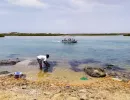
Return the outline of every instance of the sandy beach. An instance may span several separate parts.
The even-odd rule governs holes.
[[[43,81],[32,81],[20,79],[19,80],[12,78],[7,77],[2,76],[4,77],[0,77],[0,100],[129,100],[130,98],[130,86],[129,82],[127,83],[117,81],[110,78],[106,78],[96,79],[89,81],[89,80],[84,82],[70,83],[64,82],[60,80],[55,80],[55,79]]]
[[[43,71],[38,71],[40,70],[36,67],[37,65],[32,66],[27,64],[31,63],[30,62],[29,60],[25,60],[25,61],[19,63],[13,66],[13,69],[18,70],[18,69],[23,72],[27,75],[26,79],[16,79],[13,77],[6,75],[1,75],[0,78],[0,100],[130,100],[130,83],[129,81],[125,82],[118,80],[111,78],[113,77],[97,78],[93,78],[87,75],[83,72],[76,72],[65,67],[60,67],[61,65],[58,66],[53,69],[53,72],[44,73]],[[80,80],[81,77],[87,77],[88,80]],[[31,69],[30,68],[31,66],[32,71],[27,71]]]

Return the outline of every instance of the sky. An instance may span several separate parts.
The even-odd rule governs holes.
[[[0,32],[46,32],[51,33],[49,32],[56,33],[98,33],[125,32],[130,32],[130,4],[130,0],[0,0]]]

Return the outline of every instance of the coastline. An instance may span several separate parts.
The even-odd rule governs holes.
[[[11,66],[14,70],[11,71],[18,71],[18,69],[27,75],[26,79],[16,79],[7,75],[1,75],[0,78],[0,99],[5,100],[9,100],[7,99],[14,100],[18,100],[16,99],[23,100],[88,100],[129,100],[130,98],[130,81],[125,82],[123,81],[117,80],[111,77],[97,78],[93,78],[87,75],[83,72],[76,72],[70,69],[65,65],[61,67],[61,65],[54,67],[53,72],[43,73],[45,72],[39,71],[37,64],[35,62],[31,65],[29,65],[30,61],[31,60],[24,60],[26,61],[22,61],[15,65]],[[81,77],[86,77],[89,79],[87,80],[80,80]]]
[[[22,79],[16,80],[16,79],[5,76],[1,77],[0,78],[0,84],[1,82],[0,89],[0,99],[3,100],[9,100],[7,99],[13,100],[17,100],[17,99],[21,100],[25,99],[24,100],[62,100],[97,100],[129,100],[130,98],[130,82],[127,83],[114,80],[108,77],[109,78],[103,78],[95,79],[91,81],[87,81],[82,83],[70,83],[64,82],[60,80],[51,80],[51,79],[44,81],[33,81]]]
[[[66,34],[62,33],[22,33],[16,32],[13,32],[9,33],[1,33],[1,35],[2,37],[7,36],[119,36],[120,35],[125,36],[129,33],[70,33]]]

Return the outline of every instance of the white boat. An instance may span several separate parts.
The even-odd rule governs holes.
[[[62,43],[77,43],[77,40],[76,40],[72,38],[64,38],[62,41]]]

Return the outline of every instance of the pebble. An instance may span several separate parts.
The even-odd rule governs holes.
[[[67,97],[67,99],[65,100],[80,100],[78,98],[74,97]]]
[[[81,93],[86,93],[88,91],[85,89],[83,89],[78,91]]]
[[[22,87],[22,89],[26,89],[26,87]]]
[[[44,92],[44,95],[51,95],[51,93],[49,92]]]
[[[87,98],[86,94],[80,94],[80,100],[86,100]]]

